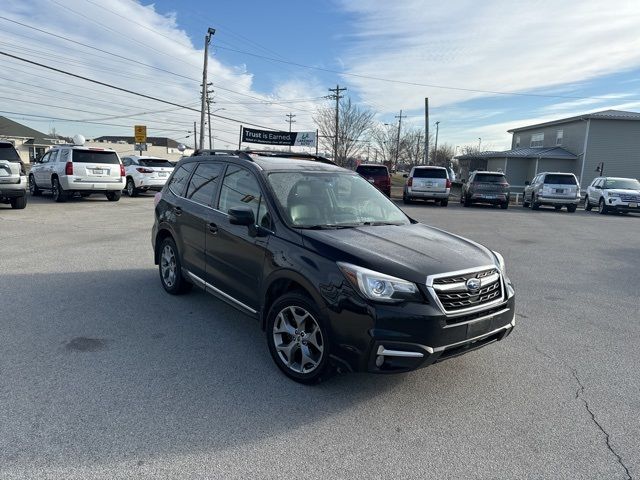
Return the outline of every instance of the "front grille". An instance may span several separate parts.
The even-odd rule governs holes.
[[[640,202],[640,196],[631,194],[625,194],[621,195],[621,201],[628,203],[631,202]]]
[[[473,272],[447,277],[440,277],[433,280],[433,288],[442,306],[446,313],[452,313],[482,306],[493,302],[503,297],[503,291],[500,273],[497,269],[492,268],[478,272]],[[469,291],[465,283],[472,278],[480,279],[482,283],[479,291]]]

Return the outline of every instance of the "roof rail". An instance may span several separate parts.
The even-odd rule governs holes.
[[[243,150],[238,153],[253,154],[268,157],[289,158],[302,159],[313,160],[318,162],[333,165],[337,165],[333,161],[319,155],[297,152],[282,151],[262,150]]]
[[[195,149],[191,156],[212,156],[219,155],[236,156],[245,160],[254,161],[251,157],[243,151],[235,150],[230,150],[208,149]]]

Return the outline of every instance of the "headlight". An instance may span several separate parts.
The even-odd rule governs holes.
[[[506,275],[506,269],[505,262],[503,256],[499,253],[495,251],[492,251],[497,261],[496,263],[503,275]]]
[[[337,265],[351,284],[367,298],[371,300],[385,302],[399,302],[407,300],[419,301],[423,300],[417,287],[414,283],[354,265],[338,261]]]
[[[610,197],[621,197],[621,194],[620,193],[612,192],[607,192],[607,195]]]

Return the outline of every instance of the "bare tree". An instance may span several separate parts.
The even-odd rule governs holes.
[[[362,142],[363,138],[373,126],[374,112],[360,107],[353,103],[350,98],[340,100],[338,135],[338,158],[333,160],[340,165],[346,165],[349,158],[359,154],[364,148],[366,151],[366,143]],[[328,150],[333,150],[333,144],[335,137],[335,108],[328,106],[319,108],[314,116],[314,120],[318,126],[322,147]]]
[[[430,149],[430,164],[434,165],[443,166],[447,167],[450,166],[451,161],[455,154],[454,147],[450,145],[445,143],[446,144],[439,145],[437,151],[434,149]]]

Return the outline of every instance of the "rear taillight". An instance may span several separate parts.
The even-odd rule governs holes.
[[[120,176],[123,177],[125,176],[125,168],[123,164],[120,164]]]
[[[162,197],[162,192],[157,192],[154,197],[154,206],[157,206],[160,201]]]
[[[451,182],[448,178],[446,181],[446,188],[451,188]]]
[[[73,163],[71,162],[66,162],[65,167],[65,175],[69,176],[73,175]]]
[[[154,171],[154,170],[147,168],[141,167],[137,167],[136,170],[141,173],[153,173]]]
[[[413,177],[409,177],[407,183],[408,186],[411,187],[413,182]]]

